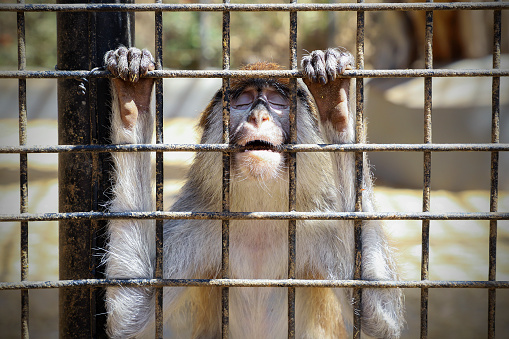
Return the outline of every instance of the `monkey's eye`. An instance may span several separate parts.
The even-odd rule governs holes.
[[[247,109],[250,107],[254,100],[254,96],[252,93],[248,92],[244,92],[232,102],[232,106],[234,109],[238,109],[243,110]]]
[[[288,101],[284,96],[277,92],[272,92],[272,91],[267,93],[267,99],[271,107],[276,110],[282,110],[287,109],[289,105]]]

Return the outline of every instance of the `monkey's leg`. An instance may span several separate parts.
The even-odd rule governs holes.
[[[341,308],[339,302],[335,297],[332,290],[328,288],[296,288],[296,337],[301,339],[314,338],[328,339],[347,338],[347,334],[345,330],[341,313]]]
[[[153,119],[150,112],[150,101],[153,79],[140,79],[140,75],[153,68],[152,58],[148,52],[135,49],[120,48],[107,53],[105,60],[109,70],[119,78],[112,80],[112,121],[111,142],[115,144],[138,143],[149,143],[151,138]],[[155,247],[154,220],[110,220],[108,227],[109,239],[106,257],[106,274],[108,278],[152,278],[154,269]],[[113,191],[113,198],[110,204],[110,212],[147,211],[153,210],[153,202],[151,186],[151,168],[150,153],[146,152],[131,153],[127,152],[112,152],[115,167]],[[127,338],[137,335],[151,321],[153,305],[152,290],[147,288],[111,287],[107,289],[106,304],[108,315],[108,332],[112,338]]]

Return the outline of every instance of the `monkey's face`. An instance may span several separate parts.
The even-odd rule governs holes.
[[[232,142],[237,145],[246,146],[247,150],[234,154],[233,160],[234,170],[243,178],[263,180],[276,179],[283,173],[286,167],[285,155],[278,151],[278,147],[286,142],[289,129],[289,103],[287,94],[281,88],[267,85],[265,86],[250,86],[234,91],[231,100],[231,118]]]

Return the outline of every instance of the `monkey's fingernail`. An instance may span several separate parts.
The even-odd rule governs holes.
[[[319,79],[320,83],[323,85],[327,83],[327,80],[324,76],[320,76]]]

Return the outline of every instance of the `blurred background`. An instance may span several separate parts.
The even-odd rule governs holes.
[[[491,139],[491,78],[433,78],[433,143],[489,143]],[[372,143],[423,143],[424,78],[408,79],[365,79],[365,112],[368,123],[368,141]],[[489,212],[490,153],[447,152],[432,154],[431,212]],[[458,69],[492,69],[493,11],[466,11],[435,11],[434,16],[433,62],[435,68]],[[487,280],[489,221],[432,221],[430,239],[430,279],[447,280]],[[424,68],[424,47],[425,13],[421,11],[399,12],[366,12],[365,33],[366,69],[391,69]],[[221,67],[221,13],[180,12],[163,14],[163,65],[170,69],[216,69]],[[289,68],[289,13],[253,12],[231,12],[231,68],[235,69],[244,64],[261,60],[275,61]],[[380,211],[418,212],[422,210],[423,153],[374,152],[369,154],[377,186],[376,193]],[[484,338],[487,332],[487,291],[482,289],[430,289],[429,338]],[[200,114],[221,84],[221,79],[164,79],[164,143],[196,143],[198,138],[194,127]],[[339,45],[355,52],[356,12],[299,12],[298,17],[298,58],[310,51]],[[56,79],[27,79],[28,145],[54,145],[58,143]],[[58,212],[57,154],[28,154],[29,213]],[[53,70],[56,64],[56,13],[35,12],[26,14],[27,70]],[[54,222],[31,222],[29,237],[29,280],[58,280],[58,224]],[[390,221],[387,227],[399,252],[403,279],[420,280],[421,240],[421,223],[417,221]],[[30,335],[34,338],[56,338],[58,334],[58,290],[30,290]],[[18,146],[18,80],[0,78],[0,146]],[[19,212],[19,155],[0,154],[0,214],[10,214]],[[19,281],[19,223],[1,223],[0,228],[0,281]],[[16,13],[0,12],[0,70],[17,70]],[[165,153],[165,203],[168,208],[184,181],[187,169],[193,157],[193,153]],[[20,336],[20,291],[0,291],[0,338],[16,338]],[[509,280],[509,221],[500,221],[498,225],[497,280]],[[154,51],[154,14],[136,12],[136,46]],[[408,289],[406,295],[408,324],[403,338],[419,337],[420,290]],[[501,152],[500,157],[498,211],[509,212],[509,154]],[[507,338],[509,334],[509,290],[497,290],[497,338]],[[500,142],[509,143],[509,81],[507,77],[501,79]],[[502,69],[509,69],[509,11],[502,11]],[[313,1],[321,4],[334,1]]]

